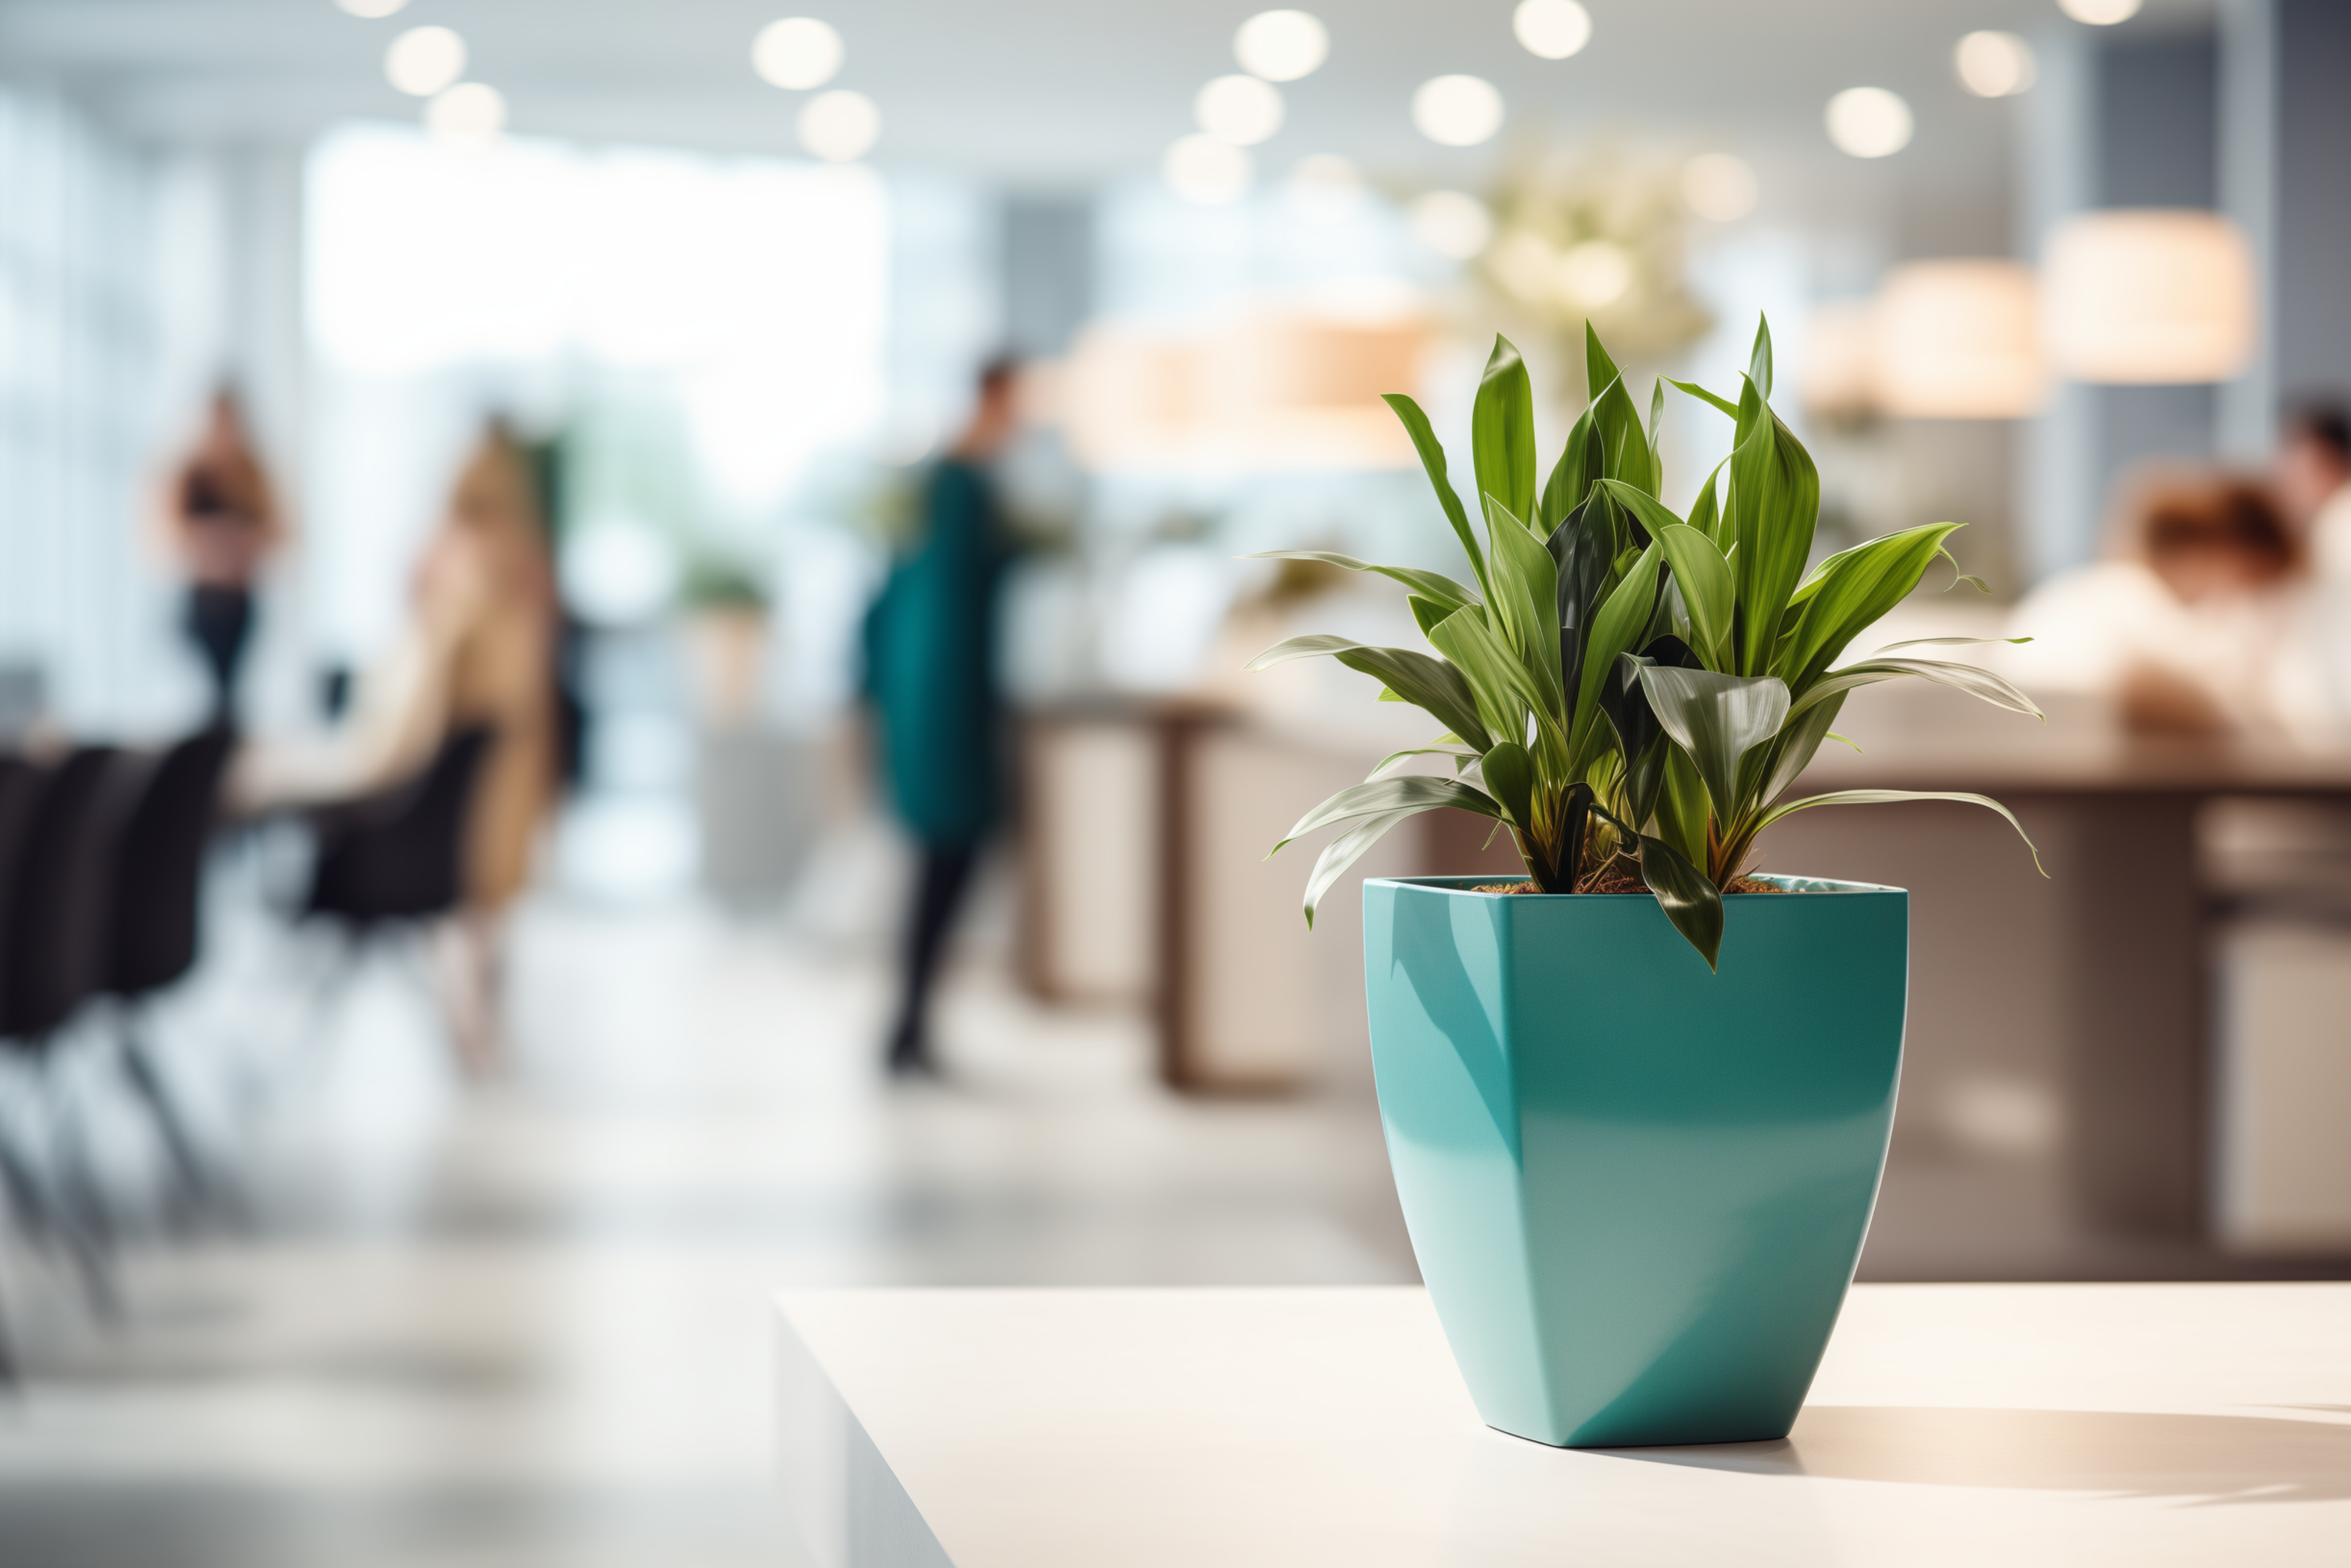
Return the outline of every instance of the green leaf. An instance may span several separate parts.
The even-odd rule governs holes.
[[[1764,406],[1750,433],[1731,454],[1728,522],[1737,552],[1732,563],[1738,591],[1737,668],[1740,674],[1760,675],[1771,670],[1782,614],[1803,572],[1818,516],[1819,479],[1812,459],[1787,427]]]
[[[1544,710],[1544,694],[1516,652],[1489,623],[1484,612],[1470,606],[1448,617],[1427,633],[1431,642],[1462,673],[1486,728],[1479,731],[1480,740],[1489,729],[1495,738],[1513,738],[1524,733],[1524,715],[1532,711],[1546,729],[1555,727],[1556,719]],[[1491,740],[1479,746],[1480,751],[1489,748]],[[1454,725],[1455,732],[1469,735]]]
[[[1601,476],[1624,481],[1654,497],[1657,481],[1650,459],[1647,436],[1627,390],[1620,380],[1609,382],[1600,392],[1589,411],[1600,440],[1602,457]]]
[[[1709,811],[1705,785],[1688,754],[1677,745],[1666,747],[1664,778],[1655,817],[1657,833],[1695,866],[1706,861]]]
[[[1409,567],[1393,567],[1366,562],[1343,554],[1318,550],[1276,550],[1257,552],[1238,558],[1248,559],[1292,559],[1320,562],[1352,571],[1380,574],[1447,607],[1448,612],[1465,603],[1477,602],[1476,595],[1464,586],[1443,574]]]
[[[1444,603],[1417,594],[1409,594],[1406,602],[1424,637],[1437,624],[1460,606]]]
[[[1587,399],[1596,406],[1606,386],[1620,380],[1620,371],[1602,344],[1595,329],[1587,319],[1585,353],[1586,362]]]
[[[1311,873],[1303,900],[1303,913],[1310,931],[1321,899],[1355,862],[1390,830],[1402,821],[1433,807],[1409,807],[1376,814],[1360,820],[1323,848]]]
[[[1963,792],[1939,792],[1889,789],[1853,789],[1806,797],[1782,804],[1766,814],[1760,824],[1764,829],[1796,811],[1821,806],[1944,800],[1975,804],[1996,812],[2009,822],[2032,851],[2036,869],[2046,878],[2048,874],[2039,862],[2037,850],[2011,811],[1998,801],[1981,795]]]
[[[1740,414],[1737,405],[1695,382],[1668,379],[1672,385],[1687,394],[1708,403],[1736,421]]]
[[[1448,520],[1470,560],[1476,579],[1483,588],[1488,580],[1484,556],[1462,504],[1447,479],[1447,463],[1442,444],[1437,439],[1425,413],[1412,398],[1404,394],[1384,394],[1383,398],[1405,425]]]
[[[1585,643],[1570,735],[1575,746],[1588,748],[1585,738],[1596,710],[1600,685],[1614,666],[1618,655],[1639,647],[1656,605],[1664,557],[1654,543],[1642,553],[1602,604]]]
[[[1773,363],[1772,346],[1766,317],[1759,316],[1759,327],[1751,351],[1749,376],[1767,403],[1773,391]]]
[[[1517,348],[1498,334],[1472,406],[1472,443],[1475,476],[1479,494],[1498,497],[1515,518],[1531,517],[1537,502],[1537,467],[1531,381]]]
[[[1698,529],[1720,547],[1721,522],[1718,508],[1718,479],[1728,461],[1727,456],[1708,476],[1697,496],[1688,517],[1688,525]]]
[[[1712,800],[1716,820],[1729,824],[1740,816],[1738,783],[1741,758],[1777,734],[1789,714],[1790,699],[1786,685],[1773,677],[1741,677],[1708,671],[1647,665],[1640,675],[1658,721],[1675,741],[1689,752]]]
[[[1872,539],[1827,558],[1809,575],[1802,589],[1802,610],[1785,648],[1777,653],[1771,667],[1801,692],[1840,657],[1850,642],[1909,595],[1942,549],[1944,539],[1962,525],[1944,523],[1918,527]]]
[[[1574,508],[1583,504],[1593,484],[1601,473],[1600,450],[1589,407],[1580,414],[1571,431],[1561,455],[1544,486],[1541,503],[1541,517],[1547,528],[1555,530]]]
[[[1463,747],[1437,744],[1430,746],[1403,749],[1390,754],[1380,761],[1366,776],[1367,782],[1381,777],[1390,767],[1409,758],[1428,755],[1442,755],[1459,760],[1474,759],[1478,754]]]
[[[1661,838],[1643,835],[1638,838],[1640,875],[1670,921],[1706,961],[1710,970],[1717,968],[1725,919],[1719,890],[1695,864]]]
[[[1794,706],[1799,713],[1829,696],[1871,684],[1911,675],[1959,689],[1989,703],[2045,721],[2045,715],[2020,690],[2005,679],[1980,667],[1959,663],[1900,658],[1875,659],[1829,671],[1807,687]]]
[[[1268,852],[1268,859],[1301,835],[1338,821],[1396,810],[1417,810],[1450,806],[1497,817],[1500,810],[1491,796],[1458,780],[1426,775],[1405,775],[1368,780],[1340,790],[1309,812]]]
[[[1989,638],[1949,636],[1912,639],[1884,645],[1872,657],[1879,656],[1900,648],[1936,645],[1977,645],[2001,643],[2015,645],[2029,643],[2034,640],[2031,637]]]
[[[1540,706],[1555,714],[1561,706],[1558,655],[1557,567],[1546,545],[1525,528],[1496,498],[1485,498],[1493,549],[1490,564],[1494,591],[1492,608],[1502,622],[1502,631],[1534,680]]]
[[[1731,570],[1714,542],[1697,528],[1676,523],[1656,530],[1656,538],[1680,591],[1697,636],[1698,648],[1709,668],[1722,670],[1728,664],[1735,609],[1735,588]]]
[[[1751,799],[1768,803],[1792,786],[1811,762],[1841,711],[1844,695],[1836,694],[1812,706],[1792,714],[1767,750],[1768,765]]]
[[[1522,746],[1507,740],[1499,742],[1481,758],[1480,771],[1488,791],[1500,803],[1511,821],[1523,831],[1531,828],[1535,771],[1533,759]]]
[[[1257,672],[1299,658],[1326,655],[1336,657],[1345,666],[1378,678],[1404,700],[1423,708],[1449,730],[1481,751],[1487,742],[1475,695],[1460,671],[1438,659],[1408,650],[1371,647],[1334,634],[1312,634],[1290,638],[1257,656],[1246,668]],[[1482,611],[1471,605],[1455,614],[1482,616]]]

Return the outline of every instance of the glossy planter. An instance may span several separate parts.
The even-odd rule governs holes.
[[[1789,1432],[1842,1306],[1876,1196],[1894,1110],[1907,993],[1907,893],[1866,884],[1771,878],[1806,892],[1729,897],[1719,974],[1707,967],[1647,895],[1490,895],[1466,891],[1485,878],[1411,878],[1365,882],[1366,977],[1377,1092],[1399,1196],[1426,1283],[1481,1417],[1501,1430],[1555,1446],[1620,1447],[1775,1439]]]

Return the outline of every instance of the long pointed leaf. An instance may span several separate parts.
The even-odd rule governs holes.
[[[1670,921],[1707,962],[1710,971],[1717,969],[1725,916],[1719,891],[1696,865],[1661,838],[1643,835],[1638,838],[1640,874]]]
[[[1729,823],[1741,816],[1738,783],[1741,758],[1777,733],[1787,717],[1791,700],[1785,685],[1772,677],[1744,677],[1648,664],[1640,674],[1660,725],[1690,754],[1707,785],[1717,820]]]
[[[1592,485],[1600,476],[1599,450],[1589,407],[1577,416],[1560,457],[1545,484],[1541,502],[1541,518],[1548,528],[1556,529],[1571,512],[1583,504]]]
[[[1554,712],[1561,707],[1557,651],[1557,567],[1548,549],[1503,507],[1496,497],[1485,497],[1493,550],[1489,562],[1495,591],[1492,603],[1510,641],[1535,681],[1541,706]]]
[[[1832,670],[1809,685],[1796,702],[1794,711],[1801,712],[1830,696],[1867,685],[1913,675],[1959,690],[1989,703],[2045,721],[2046,716],[2021,690],[2001,676],[1975,665],[1942,661],[1875,658],[1865,662]]]
[[[2032,853],[2035,866],[2045,878],[2048,874],[2039,862],[2037,850],[2011,811],[2001,803],[1986,796],[1964,792],[1942,792],[1886,789],[1854,789],[1826,793],[1785,802],[1764,814],[1760,826],[1765,829],[1793,812],[1822,806],[1945,800],[1979,805],[1997,813],[2010,823]]]
[[[1556,717],[1545,708],[1545,694],[1514,649],[1489,624],[1484,612],[1471,606],[1447,618],[1428,632],[1431,643],[1459,669],[1476,697],[1478,712],[1495,739],[1515,738],[1523,732],[1524,715],[1532,711],[1544,730],[1556,729]]]
[[[1498,334],[1472,406],[1472,444],[1475,476],[1479,494],[1499,497],[1513,517],[1523,519],[1532,517],[1537,501],[1537,467],[1531,381],[1517,348]]]
[[[1395,825],[1433,807],[1412,807],[1395,810],[1362,819],[1323,848],[1310,875],[1303,900],[1303,914],[1311,931],[1321,899],[1345,872]]]
[[[1535,782],[1534,761],[1523,747],[1510,741],[1499,741],[1480,758],[1480,773],[1489,792],[1504,808],[1509,820],[1524,831],[1532,827],[1532,798]]]
[[[1737,657],[1738,673],[1755,676],[1771,670],[1784,612],[1804,570],[1818,516],[1819,479],[1811,457],[1789,430],[1764,405],[1752,429],[1733,452],[1728,521],[1737,549],[1733,568],[1738,588],[1739,619]]]
[[[1246,559],[1292,559],[1320,562],[1354,572],[1368,572],[1384,576],[1451,609],[1478,601],[1472,591],[1443,574],[1415,568],[1388,566],[1367,562],[1343,554],[1319,550],[1276,550],[1257,552],[1238,558]]]
[[[1800,692],[1840,657],[1850,642],[1910,594],[1941,549],[1945,538],[1961,525],[1945,523],[1923,526],[1875,538],[1828,558],[1808,577],[1800,592],[1802,608],[1784,650],[1776,652],[1771,667]]]
[[[1751,351],[1749,376],[1767,403],[1773,391],[1773,353],[1767,317],[1759,316],[1759,327]]]
[[[1739,418],[1739,410],[1736,404],[1696,383],[1667,378],[1672,385],[1687,394],[1706,402],[1735,420]]]
[[[1415,400],[1406,395],[1391,393],[1382,396],[1405,427],[1444,511],[1472,565],[1474,576],[1483,589],[1488,581],[1484,554],[1460,500],[1447,478],[1447,461],[1442,445],[1436,437],[1428,419]]]
[[[1405,775],[1369,780],[1340,790],[1303,816],[1268,853],[1268,859],[1301,835],[1338,821],[1399,810],[1423,810],[1451,806],[1489,816],[1499,816],[1499,809],[1491,796],[1461,781],[1426,775]]]
[[[1420,707],[1468,743],[1482,750],[1487,741],[1476,696],[1461,672],[1441,660],[1414,651],[1368,646],[1335,634],[1310,634],[1289,639],[1258,655],[1245,668],[1257,672],[1299,658],[1329,655],[1349,667],[1379,679],[1403,700]],[[1483,615],[1478,608],[1470,605],[1456,614]]]
[[[1655,609],[1663,562],[1662,554],[1654,544],[1644,551],[1599,608],[1585,643],[1570,733],[1573,743],[1588,753],[1586,737],[1597,709],[1598,689],[1620,654],[1638,647]]]

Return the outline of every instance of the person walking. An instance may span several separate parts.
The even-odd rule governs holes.
[[[163,543],[189,581],[182,628],[196,646],[212,682],[211,723],[233,724],[237,680],[252,632],[254,586],[263,563],[283,541],[283,525],[269,483],[252,448],[236,395],[225,388],[214,393],[203,437],[173,473],[162,497],[160,521]]]
[[[865,621],[866,688],[875,721],[880,769],[889,800],[917,849],[917,864],[904,930],[900,1007],[887,1042],[886,1065],[893,1075],[936,1073],[928,1030],[929,1000],[948,934],[967,890],[984,841],[1008,804],[998,737],[1002,716],[996,645],[998,589],[1009,551],[989,464],[1009,444],[1017,426],[1015,366],[998,360],[982,371],[974,413],[956,443],[923,480],[914,531]]]

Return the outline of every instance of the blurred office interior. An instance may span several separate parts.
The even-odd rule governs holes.
[[[1860,693],[1817,779],[1998,794],[2032,832],[2046,878],[2001,822],[1954,804],[1806,814],[1764,841],[1769,869],[1903,884],[1914,894],[1912,1009],[1900,1112],[1864,1280],[2351,1279],[2351,11],[2326,0],[1316,1],[1311,14],[1237,6],[632,0],[0,0],[0,1557],[45,1564],[728,1564],[802,1560],[769,1484],[767,1295],[788,1284],[1377,1283],[1416,1279],[1372,1095],[1353,885],[1361,876],[1511,870],[1509,846],[1439,812],[1385,839],[1305,929],[1300,850],[1264,857],[1305,806],[1426,736],[1419,716],[1336,665],[1240,666],[1296,632],[1418,642],[1392,584],[1252,552],[1305,547],[1451,570],[1457,549],[1383,392],[1416,394],[1459,461],[1479,374],[1498,331],[1529,357],[1545,463],[1581,408],[1587,321],[1646,397],[1660,374],[1732,390],[1768,315],[1782,413],[1821,466],[1820,555],[1903,527],[1959,520],[1955,556],[1870,639],[2035,637],[1952,651],[2018,679],[2045,724],[1926,686]],[[943,464],[982,475],[991,501],[1001,800],[945,861],[879,781],[867,610],[925,544]],[[946,951],[918,1071],[887,1071],[910,893],[941,891]],[[1677,392],[1662,404],[1667,502],[1686,507],[1726,443],[1721,416]],[[1008,367],[1017,427],[981,442],[974,402],[985,366]]]

